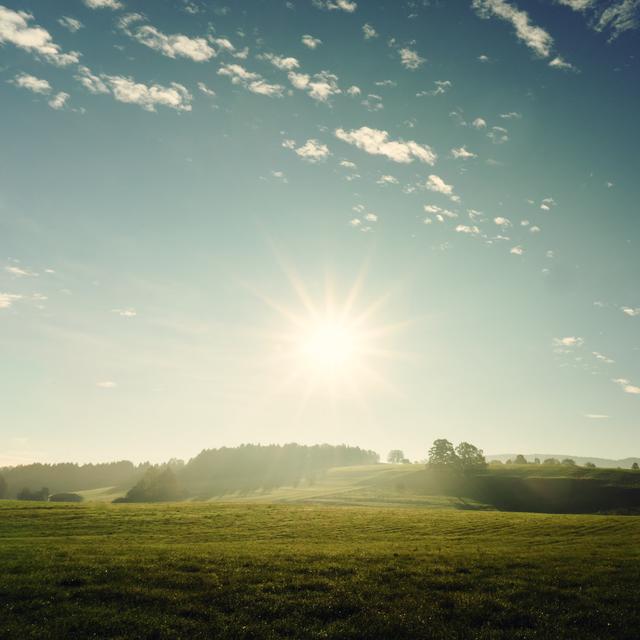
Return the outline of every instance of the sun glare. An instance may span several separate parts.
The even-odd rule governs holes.
[[[329,320],[320,323],[303,334],[301,349],[302,355],[306,357],[310,365],[326,372],[332,372],[350,366],[356,353],[358,338],[357,334],[347,326],[338,322]]]

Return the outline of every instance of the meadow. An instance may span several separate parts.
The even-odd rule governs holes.
[[[619,516],[509,513],[472,508],[427,508],[410,504],[378,506],[284,502],[277,502],[190,502],[175,504],[112,504],[95,502],[69,505],[32,502],[0,501],[0,637],[9,639],[46,638],[221,638],[228,639],[283,638],[387,639],[404,638],[593,638],[636,639],[640,634],[640,612],[637,605],[640,580],[640,518]]]

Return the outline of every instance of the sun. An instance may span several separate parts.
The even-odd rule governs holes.
[[[309,365],[321,371],[332,373],[352,365],[358,352],[359,334],[345,323],[330,319],[324,319],[312,325],[305,331],[301,332],[300,352],[303,357],[307,359]]]

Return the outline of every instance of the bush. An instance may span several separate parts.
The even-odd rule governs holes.
[[[74,503],[81,502],[85,499],[81,495],[74,493],[66,493],[57,493],[50,496],[49,499],[50,502],[67,502]]]

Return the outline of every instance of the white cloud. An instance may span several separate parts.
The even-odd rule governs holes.
[[[445,94],[452,86],[452,82],[448,80],[436,80],[434,82],[435,88],[431,90],[427,91],[421,91],[416,93],[416,97],[431,96],[435,96]]]
[[[640,308],[622,307],[621,309],[623,313],[630,317],[633,317],[640,316]]]
[[[557,3],[563,5],[567,6],[571,8],[575,11],[583,11],[592,7],[596,0],[556,0]]]
[[[353,162],[347,160],[343,160],[339,162],[339,165],[344,168],[351,169],[357,169],[357,165]]]
[[[640,394],[640,387],[634,385],[627,379],[622,378],[618,378],[613,380],[613,382],[619,385],[625,391],[623,392],[636,395]]]
[[[14,301],[22,298],[22,296],[17,294],[11,294],[4,292],[0,292],[0,309],[6,309],[12,306]]]
[[[377,184],[381,185],[394,184],[398,184],[398,179],[391,175],[381,175],[376,182]]]
[[[353,1],[349,0],[313,0],[313,4],[317,7],[321,9],[330,10],[341,10],[346,12],[351,13],[355,12],[357,8],[357,3]]]
[[[361,94],[361,90],[358,86],[352,85],[347,89],[346,93],[352,97],[356,97],[360,95]]]
[[[418,53],[406,47],[400,49],[399,52],[401,60],[402,65],[406,68],[411,70],[415,70],[422,66],[426,61],[424,58],[420,57]]]
[[[609,417],[608,415],[604,414],[584,414],[584,417],[588,419],[608,419]]]
[[[374,112],[382,110],[384,107],[382,97],[376,94],[370,94],[360,103],[369,111]]]
[[[288,77],[293,86],[297,89],[304,91],[313,99],[320,102],[328,102],[331,97],[342,93],[337,83],[338,77],[326,71],[322,71],[312,76],[305,74],[290,71]]]
[[[519,119],[523,118],[521,113],[512,111],[513,112],[509,112],[501,114],[500,113],[500,118],[509,120],[512,119]]]
[[[482,54],[477,57],[477,60],[483,63],[487,63],[490,62],[490,57],[484,54]]]
[[[549,63],[550,67],[559,69],[564,70],[573,71],[577,71],[577,68],[572,64],[566,61],[560,56],[555,56]]]
[[[109,380],[105,380],[107,381],[102,381],[96,382],[96,387],[103,389],[112,389],[117,387],[117,383],[113,381]]]
[[[465,225],[460,224],[455,227],[456,232],[468,234],[473,235],[480,235],[480,230],[476,225],[471,226]]]
[[[331,154],[327,146],[315,139],[308,139],[305,144],[300,147],[295,148],[295,142],[286,140],[283,144],[286,148],[295,149],[295,153],[306,161],[313,163],[322,162]]]
[[[435,215],[435,217],[439,222],[443,222],[445,218],[454,219],[458,218],[458,214],[454,212],[435,205],[429,204],[431,205],[424,205],[424,212]]]
[[[292,57],[286,57],[268,53],[258,56],[262,59],[271,63],[275,67],[281,70],[290,71],[299,68],[299,62],[296,58]]]
[[[215,97],[216,95],[215,91],[211,89],[203,82],[198,82],[197,85],[198,89],[205,95],[212,97]]]
[[[472,4],[482,18],[488,18],[494,16],[511,23],[515,30],[517,37],[540,57],[549,57],[553,46],[553,39],[550,34],[540,27],[531,24],[528,14],[503,0],[473,0]]]
[[[45,29],[37,25],[30,26],[30,22],[34,19],[32,14],[24,11],[15,11],[0,5],[0,44],[9,43],[42,58],[47,61],[58,66],[65,66],[79,62],[80,54],[76,52],[62,53],[59,45],[53,42],[50,33]]]
[[[467,150],[465,146],[461,146],[463,147],[451,149],[451,153],[454,159],[467,159],[476,158],[477,154],[474,153]]]
[[[38,274],[27,269],[25,269],[16,265],[9,265],[5,267],[5,271],[15,277],[31,277],[38,276]]]
[[[165,56],[174,59],[178,57],[187,58],[197,62],[204,62],[215,56],[216,52],[205,38],[200,37],[192,38],[183,34],[165,34],[152,25],[140,25],[136,27],[131,27],[134,23],[145,19],[141,14],[128,14],[119,20],[118,24],[125,33],[141,44],[159,52]]]
[[[487,127],[487,125],[486,121],[482,118],[478,117],[478,118],[474,119],[471,124],[476,129],[483,129]]]
[[[111,311],[121,317],[129,318],[136,317],[137,313],[134,309],[130,308],[126,308],[124,309],[112,309]]]
[[[53,109],[58,110],[63,109],[67,102],[70,97],[70,94],[63,92],[59,92],[48,101],[48,105]]]
[[[444,180],[436,175],[432,174],[429,175],[425,185],[428,190],[442,194],[450,197],[453,196],[454,190],[453,186],[444,182]]]
[[[494,218],[494,222],[495,224],[504,228],[512,227],[512,223],[511,222],[508,218],[499,216]]]
[[[256,73],[250,72],[240,65],[236,64],[225,64],[220,67],[217,74],[229,77],[234,85],[239,85],[254,93],[271,97],[282,97],[284,89],[283,85],[275,84],[271,84],[265,81],[263,77]]]
[[[553,341],[554,346],[559,347],[566,347],[570,348],[583,346],[584,342],[583,338],[575,336],[567,336],[560,338],[554,338]]]
[[[134,81],[131,77],[106,75],[106,74],[94,75],[88,67],[79,67],[79,72],[75,77],[86,89],[95,94],[111,94],[117,101],[130,104],[135,104],[150,112],[156,111],[156,106],[163,106],[180,111],[191,111],[191,104],[192,96],[183,85],[173,82],[168,86],[156,84],[148,85]]]
[[[378,34],[373,26],[367,23],[365,23],[362,28],[364,37],[365,41],[366,40],[378,37]]]
[[[615,39],[622,33],[628,30],[636,29],[640,23],[640,0],[617,0],[616,2],[612,2],[601,14],[595,27],[597,31],[602,31],[608,29],[611,31],[611,40]]]
[[[504,144],[509,140],[508,131],[506,128],[501,127],[497,126],[493,126],[487,133],[487,137],[495,144]]]
[[[420,144],[414,141],[390,140],[387,131],[364,127],[355,130],[347,131],[341,128],[335,130],[335,136],[346,143],[351,144],[372,155],[381,155],[399,163],[411,163],[416,159],[430,165],[434,165],[438,155],[427,145]]]
[[[319,39],[307,34],[302,36],[301,41],[304,45],[311,49],[315,49],[322,44],[322,40]]]
[[[66,16],[62,16],[58,21],[59,24],[71,32],[76,32],[81,29],[84,25],[78,20],[72,17]]]
[[[596,359],[607,364],[612,364],[616,361],[598,352],[595,351],[591,353]]]
[[[540,205],[540,209],[544,211],[548,211],[552,209],[551,208],[556,206],[556,203],[554,199],[550,197],[543,199]]]
[[[510,254],[517,255],[523,255],[525,251],[523,247],[518,245],[510,249]]]
[[[118,0],[83,0],[84,4],[88,7],[92,9],[108,9],[115,10],[123,8],[123,3]]]
[[[18,87],[26,89],[35,93],[43,94],[47,94],[51,92],[52,88],[50,84],[47,80],[38,78],[32,75],[25,73],[16,75],[11,83]]]
[[[370,212],[365,215],[365,219],[370,222],[376,222],[378,221],[378,217],[377,214]]]

